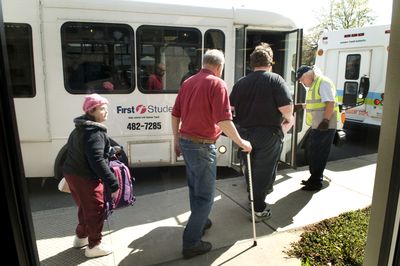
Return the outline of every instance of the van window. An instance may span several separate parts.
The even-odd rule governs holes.
[[[75,22],[66,22],[61,29],[62,51],[64,74],[64,83],[66,90],[73,94],[102,93],[128,93],[133,91],[134,85],[134,76],[133,30],[129,25],[117,24],[91,23]]]
[[[182,80],[192,72],[199,68],[201,63],[201,35],[200,31],[194,28],[158,26],[147,26],[145,25],[138,28],[137,33],[137,46],[138,84],[139,89],[145,93],[176,93],[179,89]]]
[[[351,54],[347,56],[346,60],[346,64],[345,79],[352,80],[358,80],[360,72],[361,56],[360,54]]]
[[[32,30],[30,25],[19,23],[5,23],[5,33],[9,65],[11,80],[12,92],[14,97],[19,98],[25,97],[30,98],[34,97],[36,93],[34,72],[32,36]]]

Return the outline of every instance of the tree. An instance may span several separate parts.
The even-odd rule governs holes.
[[[305,35],[303,41],[303,59],[301,63],[311,65],[315,62],[315,53],[317,49],[319,39],[324,31],[329,31],[359,27],[362,27],[366,25],[370,25],[375,21],[376,17],[369,15],[372,11],[368,6],[368,0],[331,0],[328,11],[322,9],[317,17],[320,23],[314,27],[310,29],[309,34]]]

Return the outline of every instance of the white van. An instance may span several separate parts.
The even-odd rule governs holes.
[[[384,102],[384,96],[389,45],[390,31],[390,25],[384,25],[382,26],[373,26],[340,30],[324,33],[319,40],[315,64],[320,68],[327,77],[331,78],[336,85],[338,91],[339,101],[345,111],[346,117],[346,124],[354,123],[380,126],[381,124]]]

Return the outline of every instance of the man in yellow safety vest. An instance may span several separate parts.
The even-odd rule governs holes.
[[[322,188],[323,174],[334,138],[338,121],[340,114],[337,102],[337,94],[335,86],[331,80],[320,73],[316,68],[303,65],[296,70],[296,78],[308,89],[306,99],[306,122],[311,128],[306,144],[307,158],[309,165],[309,170],[311,175],[308,180],[302,180],[302,190],[311,191],[319,190]]]

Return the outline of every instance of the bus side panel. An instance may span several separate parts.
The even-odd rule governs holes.
[[[211,19],[204,21],[183,16],[179,17],[156,14],[152,15],[136,13],[106,12],[74,9],[68,10],[63,10],[55,8],[44,8],[43,13],[44,20],[43,31],[45,42],[45,56],[46,70],[48,74],[47,86],[53,88],[49,93],[48,109],[52,111],[49,117],[53,139],[53,150],[60,150],[67,140],[69,134],[74,127],[73,119],[82,114],[83,94],[72,94],[66,91],[64,84],[62,53],[62,46],[60,34],[62,25],[67,22],[76,21],[104,23],[120,23],[130,26],[135,34],[134,46],[136,49],[136,33],[139,26],[152,24],[161,26],[190,27],[199,29],[202,33],[209,29],[221,29],[225,34],[226,40],[231,40],[229,28],[231,26],[227,20]],[[128,94],[109,94],[103,95],[110,101],[108,119],[105,124],[108,128],[108,135],[124,147],[131,166],[136,167],[141,167],[169,165],[180,165],[184,162],[177,159],[173,147],[173,138],[171,126],[171,113],[177,93],[145,94],[138,89],[138,82],[137,77],[134,91]],[[230,166],[231,140],[221,137],[217,143],[217,148],[224,145],[228,151],[222,153],[217,153],[218,166]],[[226,70],[225,78],[228,84],[232,84],[233,75]],[[233,57],[228,48],[226,53],[227,63]],[[175,65],[167,61],[168,65]]]
[[[50,137],[47,116],[45,86],[44,82],[45,78],[43,71],[40,26],[39,7],[39,3],[36,1],[30,1],[16,0],[14,1],[7,1],[4,5],[4,18],[5,22],[16,23],[26,23],[31,27],[32,31],[33,55],[35,78],[36,95],[32,98],[15,98],[14,102],[16,111],[17,123],[19,130],[19,135],[21,142],[38,141],[48,141]]]
[[[52,161],[51,152],[51,138],[48,121],[47,98],[45,84],[45,77],[42,56],[42,46],[39,5],[39,1],[32,1],[14,0],[12,1],[5,1],[3,4],[4,22],[9,23],[21,23],[30,25],[32,33],[33,57],[35,81],[35,93],[33,97],[25,98],[14,98],[18,130],[24,164],[25,175],[29,177],[43,176],[43,165],[50,166]],[[32,158],[35,158],[42,163],[35,162]],[[38,145],[31,145],[34,143],[41,143]],[[52,166],[49,172],[52,172]]]

